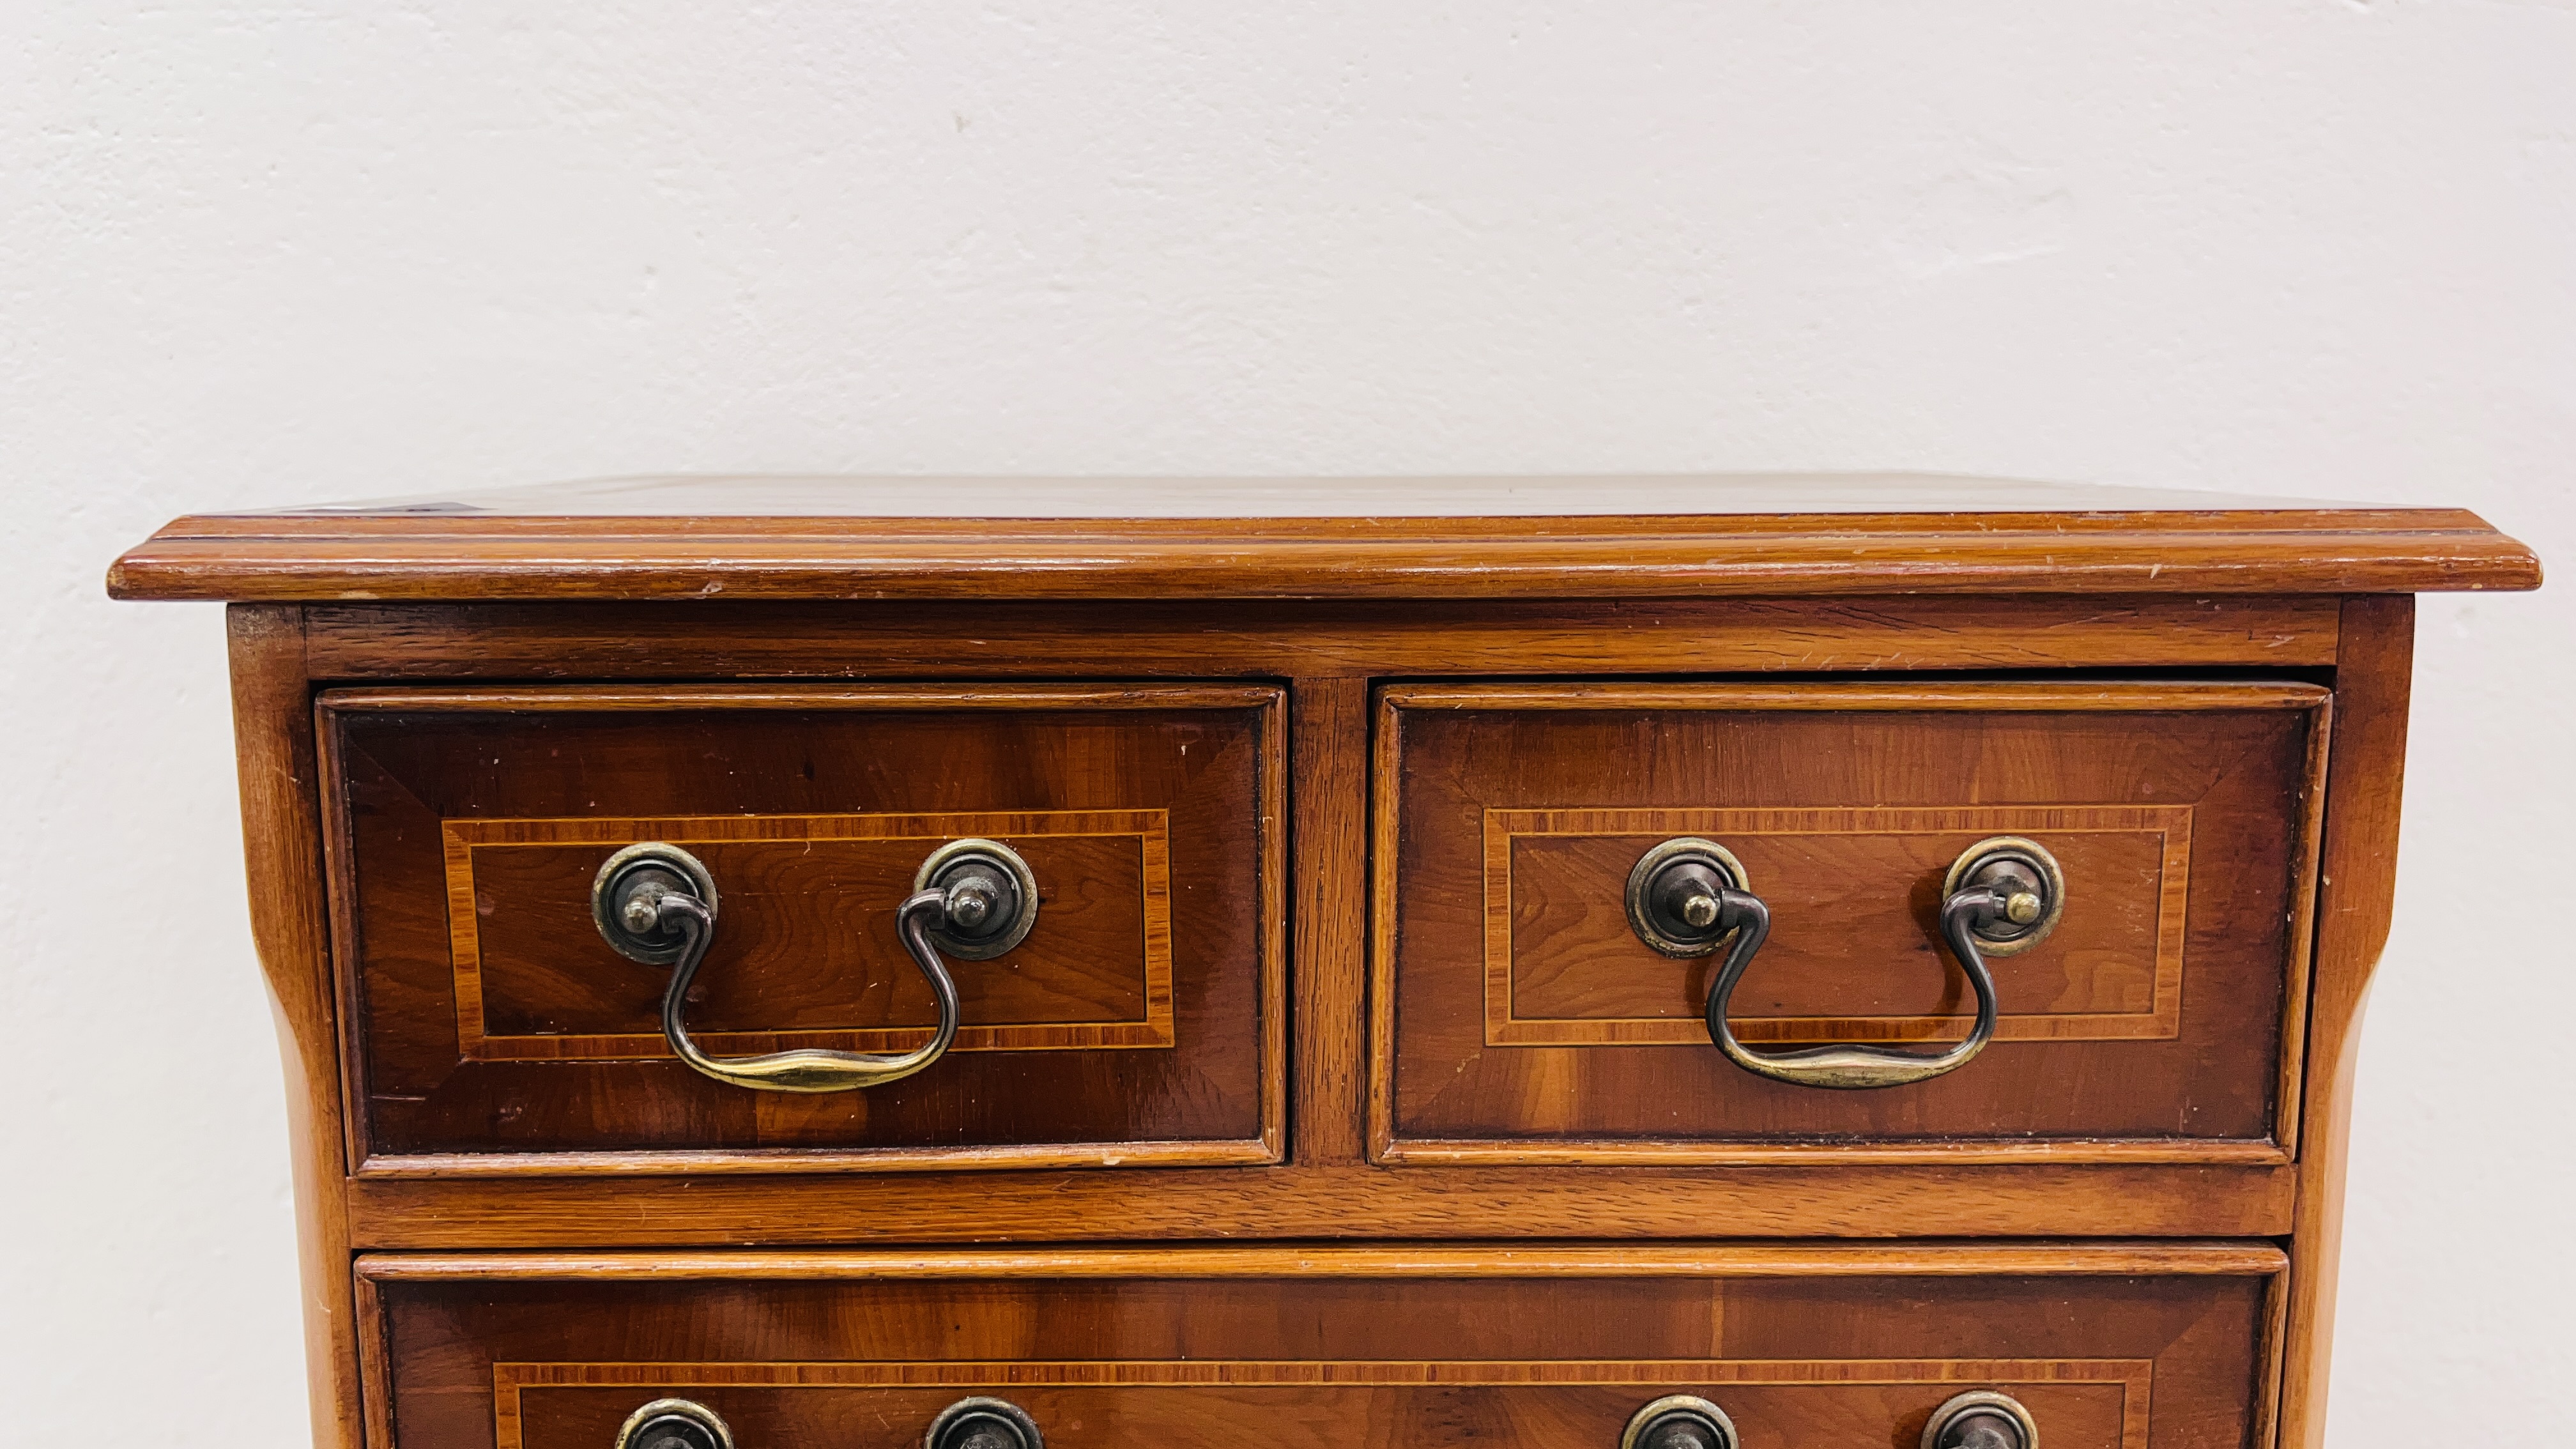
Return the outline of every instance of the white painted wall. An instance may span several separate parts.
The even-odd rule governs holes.
[[[278,1446],[304,1432],[280,1089],[242,908],[216,608],[107,604],[99,576],[114,552],[178,511],[641,471],[1323,472],[1917,468],[2474,506],[2566,568],[2576,559],[2576,7],[2565,0],[2163,0],[2159,3],[1082,6],[73,3],[0,14],[0,463],[7,517],[0,1041],[0,1360],[20,1438],[114,1445]],[[2339,1446],[2554,1442],[2572,1375],[2569,1127],[2571,594],[2427,601],[2402,905],[2365,1048],[2333,1425]]]

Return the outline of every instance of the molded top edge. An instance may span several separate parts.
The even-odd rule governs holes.
[[[283,602],[693,599],[1609,598],[1944,593],[2380,593],[2537,587],[2540,569],[2530,551],[2469,512],[1930,475],[1851,474],[1368,479],[834,478],[618,478],[482,494],[181,518],[118,561],[108,579],[116,597]]]

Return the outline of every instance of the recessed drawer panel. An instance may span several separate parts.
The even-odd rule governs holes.
[[[329,830],[360,1152],[366,1172],[630,1170],[663,1161],[772,1170],[1272,1161],[1282,1118],[1280,693],[1269,688],[1016,686],[988,689],[881,687],[341,691],[323,696],[320,721],[335,815]],[[696,1070],[675,1051],[683,1038],[706,1062]],[[708,906],[691,918],[673,892]]]
[[[1073,1449],[1503,1445],[1619,1449],[1631,1426],[1677,1410],[1731,1430],[1736,1449],[1921,1444],[1928,1423],[1965,1398],[2026,1422],[2053,1449],[2140,1449],[2253,1442],[2262,1338],[2283,1258],[2270,1244],[1760,1248],[1626,1246],[1616,1249],[1363,1248],[892,1254],[595,1256],[572,1260],[370,1257],[359,1265],[376,1361],[374,1419],[400,1443],[523,1449],[619,1449],[688,1446],[692,1419],[712,1444],[968,1449],[979,1414],[992,1449]],[[1692,1441],[1669,1427],[1636,1442],[1675,1449]]]
[[[1388,1161],[1714,1162],[1831,1155],[2088,1160],[2280,1161],[2303,993],[2329,692],[2304,684],[1398,685],[1380,691],[1373,1150]]]

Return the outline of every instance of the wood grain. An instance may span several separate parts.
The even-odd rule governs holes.
[[[2305,901],[2305,849],[2324,794],[2315,745],[2330,695],[2308,683],[2119,681],[1658,684],[1581,681],[1547,685],[1417,684],[1380,690],[1371,1146],[1383,1162],[1662,1163],[1827,1160],[2283,1161],[2274,1108],[2298,1044],[2280,1026],[2304,976],[2291,919]],[[1913,1041],[1949,1036],[1965,991],[1933,928],[1942,869],[1960,848],[2016,819],[2082,869],[2070,882],[2070,921],[2032,951],[1997,963],[2011,1012],[2042,1011],[2040,1028],[2017,1028],[1964,1070],[1899,1090],[1827,1093],[1749,1077],[1706,1046],[1697,1014],[1712,958],[1677,963],[1637,945],[1624,917],[1625,871],[1662,825],[1749,824],[1739,843],[1774,914],[1773,938],[1736,997],[1749,1036]],[[2132,826],[2187,808],[2189,859],[2177,870],[2161,844],[2133,861],[2096,853],[2079,831],[2124,810]],[[1558,820],[1604,839],[1536,859],[1521,849],[1497,870],[1497,821]],[[1525,1029],[1493,1008],[1525,990],[1571,1017]],[[2117,1016],[2126,1001],[2145,1029],[2066,1030],[2064,1006]],[[1620,1016],[1651,996],[1670,1020]],[[2158,962],[2178,952],[2180,980],[2164,990]],[[2158,923],[2180,919],[2181,940],[2170,948]],[[1761,831],[1806,831],[1784,845]]]
[[[1962,980],[1929,960],[1938,931],[1929,892],[1961,852],[1997,834],[2036,839],[2059,859],[2082,902],[2038,949],[1988,961],[2006,1004],[1994,1040],[2172,1040],[2180,1028],[2192,813],[2190,806],[2057,806],[2013,807],[1585,810],[1486,810],[1484,817],[1484,1042],[1489,1046],[1660,1045],[1709,1048],[1704,1009],[1709,961],[1683,973],[1637,939],[1624,914],[1625,879],[1638,857],[1663,839],[1685,835],[1724,841],[1775,913],[1764,999],[1737,999],[1736,1032],[1748,1043],[1962,1040],[1975,1014]],[[1889,942],[1911,966],[1891,967]]]
[[[2332,665],[2338,614],[2334,598],[2129,595],[2081,598],[1887,597],[1600,601],[1210,601],[751,603],[705,600],[640,608],[603,603],[316,605],[308,611],[308,653],[319,679],[625,679],[682,681],[729,677],[984,679],[1018,677],[1360,677],[1398,675],[2036,669],[2067,666],[2300,668]]]
[[[1450,683],[1392,684],[1380,691],[1383,704],[1419,712],[1492,710],[1585,712],[1611,708],[1705,713],[1750,710],[1838,714],[1911,713],[1929,710],[1979,710],[1998,713],[2070,714],[2316,708],[2330,693],[2316,685],[2287,681],[2110,679],[2042,680],[1923,680],[1870,682],[1816,681],[1732,683],[1720,688],[1699,682],[1570,681],[1529,684]]]
[[[1610,1443],[1641,1402],[1681,1392],[1712,1396],[1742,1429],[1770,1442],[1845,1445],[1878,1437],[1892,1425],[1920,1425],[1938,1403],[1968,1384],[2013,1393],[2045,1427],[2049,1443],[2147,1448],[2152,1421],[2153,1359],[1637,1360],[1586,1363],[1133,1361],[1082,1363],[495,1364],[492,1372],[497,1449],[599,1444],[645,1396],[723,1397],[730,1422],[769,1441],[864,1443],[888,1424],[921,1426],[965,1394],[1007,1397],[1060,1443],[1233,1446],[1253,1427],[1270,1449],[1339,1449],[1353,1443]]]
[[[1722,1401],[1757,1444],[1904,1443],[1934,1406],[1965,1386],[2010,1386],[2046,1418],[2058,1444],[2171,1446],[2245,1441],[2266,1290],[2283,1261],[2269,1243],[1739,1247],[1675,1244],[1639,1258],[1551,1248],[1498,1263],[1481,1246],[954,1255],[733,1254],[603,1259],[366,1257],[396,1360],[394,1421],[407,1442],[592,1444],[644,1400],[682,1392],[724,1413],[747,1442],[907,1443],[940,1406],[974,1389],[997,1391],[1037,1412],[1053,1443],[1228,1445],[1256,1426],[1264,1444],[1604,1442],[1647,1400],[1695,1385]]]
[[[2262,1335],[2256,1356],[2261,1375],[2255,1399],[2256,1417],[2249,1443],[2262,1449],[2277,1449],[2281,1408],[2284,1362],[2289,1346],[2287,1330],[2289,1291],[2288,1272],[2273,1275],[2266,1284]]]
[[[278,1030],[285,1077],[311,1419],[317,1449],[356,1449],[363,1442],[354,1311],[348,1267],[350,1244],[332,970],[323,879],[317,763],[300,619],[294,608],[236,605],[227,611],[232,696],[252,933]]]
[[[1281,702],[1276,689],[1227,683],[1127,685],[1117,684],[1017,684],[990,689],[956,685],[863,684],[845,685],[680,684],[638,689],[609,684],[553,686],[540,689],[463,687],[391,689],[342,688],[328,691],[326,704],[343,714],[394,709],[410,714],[668,713],[689,709],[808,712],[823,709],[895,711],[948,708],[1000,712],[1265,708]]]
[[[630,1172],[634,1154],[671,1153],[670,1170],[789,1172],[1276,1161],[1285,1127],[1285,708],[1281,690],[1247,686],[1024,686],[840,686],[347,690],[322,696],[342,937],[358,993],[349,1041],[361,1174]],[[608,852],[638,835],[687,837],[717,873],[727,902],[693,1018],[721,1047],[768,1051],[809,1036],[860,1038],[931,1018],[928,990],[894,938],[892,912],[934,835],[1001,832],[1028,854],[1042,886],[1038,930],[1005,958],[955,969],[979,1037],[1015,1018],[1045,1038],[956,1054],[921,1076],[869,1092],[786,1098],[705,1080],[655,1048],[663,971],[617,958],[589,927],[588,881]],[[469,875],[461,888],[458,849],[478,841]],[[492,850],[527,860],[483,868]]]
[[[365,1430],[365,1445],[387,1447],[396,1443],[393,1425],[393,1352],[377,1280],[357,1271],[352,1263],[360,1407]]]
[[[1173,1047],[1168,818],[1149,810],[908,814],[445,820],[446,904],[461,1049],[470,1060],[654,1059],[670,1055],[653,992],[618,992],[614,975],[566,969],[562,924],[584,920],[602,855],[642,840],[680,845],[708,864],[726,905],[712,970],[765,983],[756,1004],[710,1001],[692,1013],[700,1046],[721,1056],[807,1047],[877,1052],[913,1050],[935,1034],[937,1005],[890,933],[853,929],[841,897],[897,902],[908,895],[925,850],[949,838],[993,838],[1021,853],[1040,880],[1044,931],[992,963],[952,961],[963,1016],[950,1052]]]
[[[1501,1242],[1050,1249],[482,1254],[373,1253],[358,1258],[358,1274],[369,1281],[615,1281],[649,1277],[657,1281],[775,1281],[1148,1278],[1592,1278],[1937,1277],[2054,1274],[2099,1276],[2273,1274],[2290,1265],[2278,1246],[2252,1241],[2071,1240],[2021,1243],[1769,1244],[1706,1242],[1599,1247],[1518,1245]]]
[[[2289,1292],[2278,1441],[2286,1449],[2323,1449],[2353,1084],[2364,999],[2387,938],[2395,893],[2400,809],[2415,620],[2412,598],[2354,598],[2345,604],[2346,650],[2336,673],[2337,711],[2316,909],[2315,967],[2308,1023],[2299,1196]]]
[[[285,1047],[316,1438],[325,1445],[597,1446],[641,1395],[679,1387],[719,1403],[751,1442],[908,1443],[948,1397],[985,1387],[1028,1399],[1059,1444],[1336,1444],[1605,1443],[1646,1394],[1696,1384],[1736,1407],[1752,1445],[1913,1444],[1927,1409],[1959,1385],[2007,1383],[2041,1409],[2053,1448],[2320,1443],[2358,1014],[2390,914],[2414,589],[2533,587],[2532,554],[2468,513],[2141,496],[1977,479],[1148,480],[1045,480],[942,493],[917,481],[625,482],[447,507],[181,519],[114,567],[121,596],[252,600],[229,616],[254,930]],[[970,1030],[940,1071],[855,1102],[747,1101],[656,1057],[650,981],[569,960],[593,853],[644,835],[687,838],[736,888],[694,1017],[720,1049],[902,1046],[927,1018],[881,919],[914,840],[970,831],[1022,842],[1051,885],[1038,942],[968,984]],[[1748,1038],[1936,1040],[1959,1033],[1960,985],[1932,943],[1923,885],[1972,834],[2047,838],[2075,874],[2078,911],[2048,944],[2002,961],[2003,1039],[1967,1071],[1898,1094],[1805,1094],[1736,1073],[1695,1041],[1697,977],[1632,945],[1613,891],[1642,842],[1682,832],[1732,839],[1781,922],[1738,1003]]]
[[[1633,515],[1606,498],[1584,517],[1244,517],[1037,519],[735,516],[628,517],[294,514],[179,519],[117,561],[108,577],[114,597],[277,601],[516,599],[1387,598],[1642,598],[1773,594],[2342,592],[2536,588],[2540,575],[2530,551],[2461,509],[2290,509],[2178,512],[1921,511]]]
[[[1148,1173],[1106,1172],[671,1177],[694,1170],[688,1159],[630,1153],[617,1176],[534,1175],[520,1180],[363,1177],[350,1185],[351,1239],[367,1248],[626,1247],[904,1243],[1504,1238],[1637,1241],[1686,1237],[1907,1239],[1946,1237],[2284,1235],[2291,1225],[2295,1170],[2285,1165],[2057,1165],[2044,1160],[1976,1166],[1936,1160],[1836,1164],[1785,1153],[1765,1167],[1575,1166],[1167,1168]]]
[[[1296,1162],[1306,1166],[1343,1166],[1363,1161],[1367,898],[1367,741],[1369,714],[1367,687],[1360,680],[1299,679],[1292,687],[1296,865],[1296,1100],[1293,1110]]]

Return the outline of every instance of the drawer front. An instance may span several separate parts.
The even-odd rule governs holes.
[[[588,1259],[575,1266],[373,1257],[360,1265],[373,1356],[371,1419],[404,1445],[606,1449],[645,1404],[680,1399],[720,1419],[737,1444],[913,1449],[942,1410],[964,1398],[1000,1398],[1028,1415],[1051,1449],[1515,1445],[1617,1449],[1628,1421],[1648,1402],[1687,1394],[1717,1405],[1748,1447],[1918,1443],[1928,1418],[1959,1393],[2002,1392],[2023,1404],[2051,1449],[2250,1444],[2263,1382],[2260,1351],[2281,1258],[2268,1244],[2140,1248],[1627,1249],[1620,1252],[1336,1249],[1064,1254]]]
[[[2306,684],[2087,684],[1395,686],[1380,691],[1371,1146],[1385,1161],[1704,1162],[1862,1158],[2283,1161],[2292,1105],[2330,695]],[[2032,844],[2057,870],[2044,932],[2014,951],[1981,948],[1997,1007],[1990,1042],[1962,1065],[1920,1080],[1856,1090],[1760,1075],[1719,1052],[1704,1012],[1741,932],[1697,956],[1655,950],[1629,913],[1631,873],[1664,841],[1716,844],[1767,909],[1770,931],[1737,979],[1724,1014],[1746,1052],[1768,1060],[1849,1042],[1883,1054],[1940,1055],[1973,1031],[1975,994],[1940,921],[1954,863],[1991,840]]]
[[[739,1168],[769,1171],[1276,1161],[1283,1115],[1283,740],[1279,690],[1236,686],[918,688],[890,687],[336,691],[320,702],[336,937],[343,982],[354,1155],[368,1174]],[[956,995],[954,1038],[917,1074],[848,1091],[768,1091],[703,1074],[677,1058],[661,1021],[674,966],[620,955],[594,917],[593,888],[610,856],[645,841],[674,845],[702,868],[717,905],[680,1017],[697,1046],[719,1063],[800,1050],[893,1057],[931,1045],[943,1008],[896,919],[930,853],[959,839],[993,840],[1025,864],[1037,897],[1026,937],[984,960],[941,952]]]

